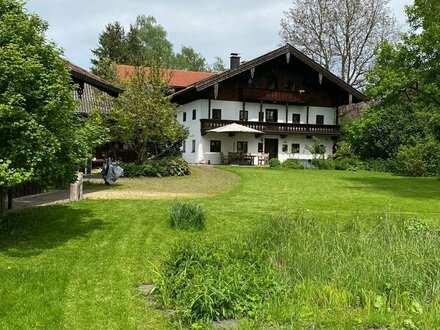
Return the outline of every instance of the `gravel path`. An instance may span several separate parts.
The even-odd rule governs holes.
[[[28,196],[13,199],[13,210],[18,210],[26,208],[41,206],[60,203],[64,203],[69,201],[69,191],[65,190],[57,190],[57,191],[46,193]]]
[[[238,176],[232,173],[222,171],[211,166],[191,166],[192,175],[185,177],[149,178],[129,179],[131,178],[120,178],[115,186],[104,186],[102,178],[87,179],[84,188],[84,199],[162,199],[191,198],[204,197],[224,192],[233,188],[240,180]],[[26,208],[69,202],[69,191],[65,190],[60,190],[52,192],[17,198],[13,200],[13,210],[18,210]]]

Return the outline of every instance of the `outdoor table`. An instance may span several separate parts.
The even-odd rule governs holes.
[[[254,165],[255,163],[255,158],[257,157],[256,155],[248,154],[229,153],[228,156],[228,162],[229,164],[246,165]]]

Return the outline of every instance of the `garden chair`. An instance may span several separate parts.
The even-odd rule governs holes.
[[[262,153],[258,158],[258,165],[267,165],[269,158],[269,153]]]

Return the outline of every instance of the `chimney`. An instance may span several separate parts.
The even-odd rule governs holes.
[[[237,68],[240,64],[240,58],[239,53],[231,53],[230,56],[230,68],[231,70]]]

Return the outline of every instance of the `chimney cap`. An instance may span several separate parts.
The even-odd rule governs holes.
[[[232,52],[231,54],[230,52],[231,57],[238,57],[240,54],[236,52]]]

